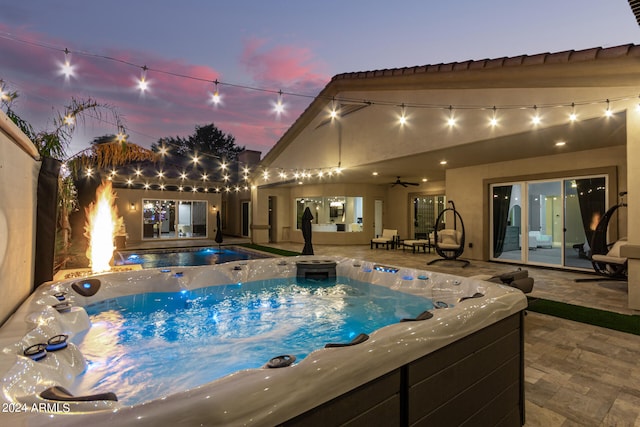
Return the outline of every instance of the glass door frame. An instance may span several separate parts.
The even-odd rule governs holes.
[[[611,203],[609,196],[613,190],[611,186],[614,179],[610,174],[602,172],[592,174],[578,175],[563,175],[546,178],[515,180],[494,181],[489,184],[489,247],[489,260],[500,262],[525,264],[585,271],[591,269],[567,265],[566,258],[566,250],[567,210],[565,185],[567,181],[591,178],[605,178],[605,210]],[[560,182],[560,195],[562,204],[561,215],[561,224],[560,255],[559,263],[553,264],[530,260],[529,237],[529,185],[534,184],[546,182]],[[520,185],[521,191],[521,216],[520,223],[521,237],[521,254],[519,260],[494,257],[494,226],[493,219],[494,213],[493,196],[495,187],[502,187]]]

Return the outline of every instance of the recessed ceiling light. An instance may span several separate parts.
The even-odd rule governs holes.
[[[372,175],[377,176],[378,174],[378,172],[373,172]]]
[[[426,178],[422,178],[422,182],[426,182],[429,180]]]
[[[446,165],[447,163],[447,161],[445,160],[443,160],[441,161],[440,162],[441,165]]]
[[[557,141],[555,144],[555,146],[559,146],[558,147],[566,145],[566,142],[564,141]]]

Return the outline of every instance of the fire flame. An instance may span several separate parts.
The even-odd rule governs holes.
[[[115,204],[116,196],[113,192],[111,182],[107,181],[102,183],[96,191],[96,201],[90,204],[85,210],[86,214],[85,235],[89,240],[89,244],[86,255],[90,262],[90,266],[93,273],[105,272],[111,270],[111,261],[115,250],[114,241],[114,234],[122,227],[123,219],[118,214]]]

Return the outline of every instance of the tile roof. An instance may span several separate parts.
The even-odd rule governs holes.
[[[443,63],[439,64],[365,71],[351,72],[336,75],[332,78],[332,82],[340,80],[359,79],[378,77],[403,76],[439,72],[454,72],[474,70],[505,68],[524,66],[571,63],[628,57],[640,57],[640,46],[631,44],[605,48],[601,47],[580,50],[570,50],[553,53],[544,53],[532,55],[524,55],[491,59],[473,60],[461,62]],[[637,0],[638,11],[640,15],[640,0]]]

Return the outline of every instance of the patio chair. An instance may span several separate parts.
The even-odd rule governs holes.
[[[436,253],[442,257],[431,261],[427,265],[442,261],[458,261],[464,263],[463,268],[471,263],[467,260],[459,259],[464,250],[465,240],[465,230],[462,218],[456,209],[453,201],[448,201],[451,207],[441,211],[436,220],[434,227],[434,246]],[[444,219],[447,212],[453,212],[454,226],[452,229],[442,228],[442,224],[444,224]],[[460,226],[458,229],[458,222],[460,222]]]
[[[372,239],[370,246],[372,250],[375,243],[376,250],[380,244],[384,244],[387,250],[389,249],[389,245],[391,245],[391,248],[394,249],[397,234],[397,230],[391,229],[383,229],[383,232],[381,236],[376,236],[376,238]]]
[[[620,257],[620,248],[628,243],[626,238],[622,238],[614,243],[606,254],[592,254],[591,260],[596,272],[611,279],[627,281],[627,271],[628,261],[626,257]]]
[[[600,220],[593,234],[590,242],[591,254],[591,263],[596,273],[605,277],[605,279],[599,278],[595,279],[587,278],[575,279],[576,282],[585,282],[605,280],[612,280],[627,281],[628,277],[627,258],[620,257],[620,248],[626,244],[626,238],[622,238],[612,243],[607,242],[609,223],[611,219],[619,209],[627,206],[623,199],[627,192],[620,192],[620,202],[607,210]]]

